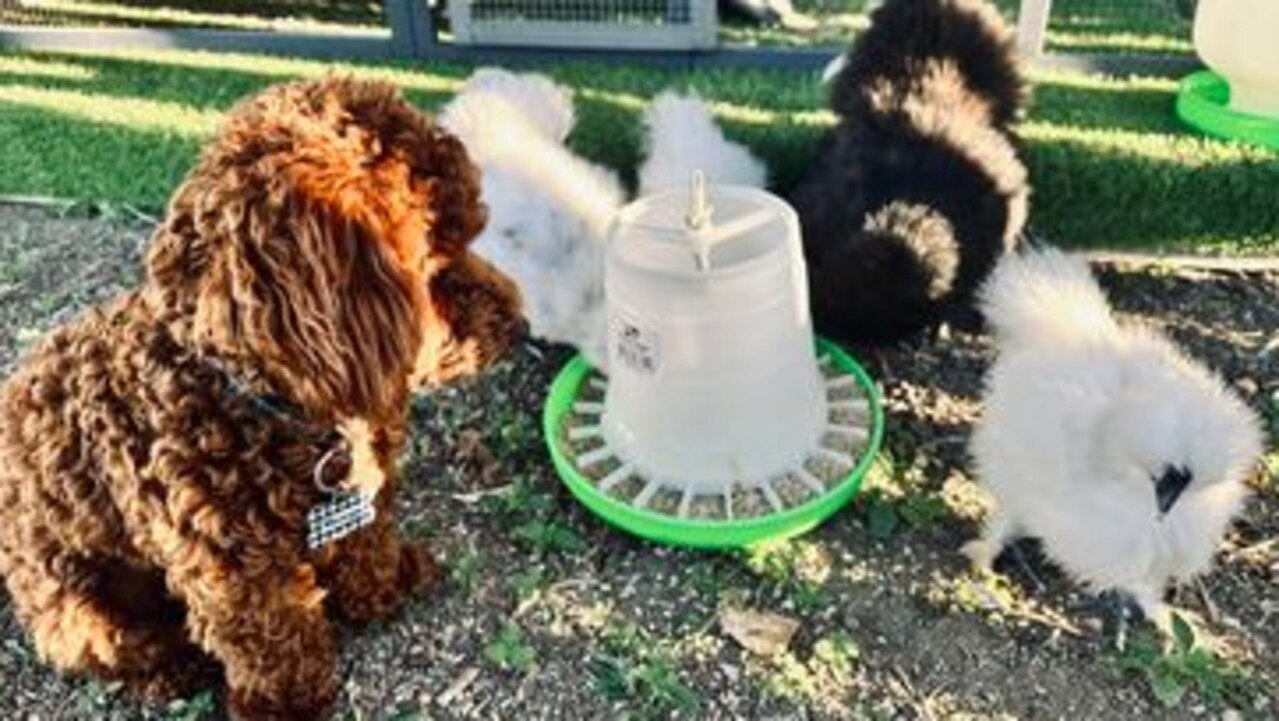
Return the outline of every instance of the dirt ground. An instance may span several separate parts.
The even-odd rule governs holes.
[[[889,422],[886,449],[860,499],[813,534],[775,548],[748,553],[705,553],[658,548],[611,529],[575,504],[553,474],[538,430],[541,406],[552,376],[569,356],[563,349],[526,346],[480,380],[422,397],[413,410],[418,433],[404,467],[403,528],[432,545],[451,567],[450,579],[385,625],[343,631],[344,719],[746,718],[990,719],[1279,718],[1279,546],[1279,490],[1259,473],[1259,492],[1222,547],[1219,566],[1204,583],[1220,614],[1210,622],[1223,666],[1148,659],[1121,673],[1105,607],[1031,554],[1029,568],[1005,563],[1006,577],[972,576],[955,549],[975,533],[982,512],[963,449],[992,347],[984,336],[958,333],[891,351],[856,353],[884,386]],[[43,331],[136,281],[148,226],[134,217],[0,207],[0,377],[7,375],[23,347]],[[1144,268],[1104,268],[1101,277],[1120,310],[1161,326],[1235,385],[1279,432],[1279,272],[1194,271],[1158,265]],[[0,591],[0,720],[222,719],[221,703],[212,691],[167,708],[140,706],[117,688],[83,679],[63,679],[41,666]],[[800,622],[787,651],[769,658],[751,654],[726,635],[715,619],[724,606],[779,613]],[[1182,698],[1157,682],[1181,669],[1185,684],[1224,682],[1225,696],[1193,687]],[[1182,592],[1178,604],[1206,616],[1208,609],[1198,594]],[[1134,630],[1129,649],[1146,637]]]

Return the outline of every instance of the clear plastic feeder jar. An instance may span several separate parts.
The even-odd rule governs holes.
[[[750,487],[798,465],[818,443],[827,419],[826,394],[816,361],[797,216],[786,203],[766,192],[748,188],[713,186],[705,189],[709,213],[699,228],[690,222],[689,193],[674,191],[643,199],[625,208],[617,218],[607,252],[605,286],[607,300],[609,377],[602,421],[604,437],[619,458],[644,477],[666,486],[706,493],[728,492],[734,484]]]

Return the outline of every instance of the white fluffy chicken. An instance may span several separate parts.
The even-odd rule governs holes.
[[[983,310],[996,335],[1000,354],[988,377],[984,413],[970,446],[978,475],[997,503],[982,539],[968,543],[963,550],[977,567],[988,568],[1006,543],[1021,536],[1041,538],[1045,552],[1073,578],[1099,591],[1115,591],[1128,596],[1155,625],[1169,633],[1172,615],[1163,598],[1170,582],[1185,581],[1206,570],[1224,533],[1248,494],[1245,483],[1261,452],[1261,434],[1256,416],[1206,369],[1187,358],[1171,342],[1154,331],[1117,323],[1103,294],[1084,261],[1049,249],[1006,258],[982,291]]]
[[[483,198],[489,209],[489,223],[471,248],[514,280],[522,292],[531,335],[550,341],[574,345],[596,365],[606,356],[602,278],[604,243],[614,213],[626,200],[618,174],[582,159],[564,145],[576,121],[571,94],[542,75],[512,73],[497,69],[482,69],[474,73],[440,115],[440,124],[460,139],[481,171]]]
[[[517,74],[496,68],[479,69],[440,114],[441,125],[461,139],[481,171],[484,199],[489,209],[489,223],[472,248],[516,281],[523,295],[532,336],[576,347],[595,367],[606,368],[606,324],[603,287],[604,247],[614,214],[628,200],[616,173],[576,156],[565,144],[576,120],[571,93],[540,74]],[[645,112],[647,159],[640,171],[642,194],[688,183],[694,170],[701,169],[712,182],[763,186],[764,168],[745,149],[725,139],[703,101],[666,94],[659,97]]]

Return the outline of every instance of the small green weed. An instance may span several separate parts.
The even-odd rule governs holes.
[[[876,540],[885,541],[893,537],[899,522],[898,515],[892,503],[886,499],[882,491],[878,488],[869,490],[864,499],[863,504],[865,510],[867,527],[869,535]]]
[[[852,711],[847,705],[860,655],[860,649],[852,637],[842,632],[837,632],[818,640],[806,661],[789,652],[770,658],[765,666],[753,668],[752,673],[758,678],[762,689],[770,695],[807,708],[817,709],[834,717],[849,717]]]
[[[507,414],[502,421],[493,434],[492,450],[501,457],[513,457],[522,452],[541,447],[541,438],[539,426],[533,418],[526,414]]]
[[[510,520],[515,520],[552,514],[555,509],[555,500],[553,496],[537,488],[533,479],[527,476],[522,476],[516,479],[508,492],[485,497],[480,504],[486,512],[503,516]]]
[[[203,721],[214,717],[216,705],[215,697],[213,691],[205,691],[188,699],[177,700],[171,703],[165,708],[161,717],[165,721]]]
[[[534,566],[511,577],[509,586],[518,603],[526,601],[547,585],[546,571],[540,566]]]
[[[527,673],[535,667],[537,655],[536,650],[527,640],[521,628],[514,621],[509,621],[504,624],[493,641],[485,646],[483,651],[485,658],[503,670]]]
[[[591,662],[591,672],[597,688],[609,701],[626,703],[628,707],[628,717],[636,719],[654,719],[665,718],[675,711],[690,713],[700,707],[702,700],[693,690],[681,681],[676,673],[664,660],[654,660],[637,662],[601,655],[593,658]]]
[[[800,612],[807,613],[818,611],[829,604],[825,586],[831,574],[831,558],[820,544],[809,541],[792,540],[784,542],[753,547],[744,552],[744,561],[748,569],[758,576],[771,582],[776,590],[786,595]]]
[[[511,529],[511,537],[522,546],[539,554],[562,553],[577,553],[586,549],[586,543],[577,532],[556,518],[557,512],[557,501],[552,495],[537,488],[531,478],[526,476],[517,479],[508,492],[483,499],[485,510],[504,519],[503,526]]]
[[[450,580],[468,596],[472,595],[478,582],[483,566],[483,558],[480,553],[472,549],[466,549],[461,552],[451,565],[450,574]]]
[[[540,554],[553,553],[578,553],[586,548],[585,542],[578,533],[562,523],[552,520],[534,520],[522,524],[514,528],[513,533],[514,537],[525,546]]]
[[[1171,648],[1165,651],[1158,635],[1144,629],[1132,635],[1123,650],[1107,658],[1108,663],[1119,673],[1143,676],[1153,696],[1167,709],[1179,707],[1193,689],[1204,702],[1215,708],[1230,707],[1240,709],[1251,708],[1253,698],[1261,689],[1261,682],[1250,676],[1242,669],[1196,642],[1194,631],[1180,616],[1173,616],[1174,637]]]
[[[419,516],[403,519],[401,526],[404,536],[410,539],[424,542],[428,542],[435,527],[425,518]]]
[[[713,560],[701,559],[693,562],[684,567],[681,577],[681,582],[693,590],[700,596],[711,599],[717,599],[723,585],[721,574],[718,566]]]
[[[90,713],[102,711],[110,707],[122,687],[117,683],[104,683],[96,679],[89,679],[79,690],[79,705],[82,710]]]
[[[627,624],[606,629],[603,641],[605,652],[594,656],[590,662],[590,670],[596,687],[605,698],[614,703],[624,703],[627,708],[627,719],[665,719],[675,712],[694,713],[702,704],[702,698],[681,680],[667,651],[637,626]]]
[[[424,721],[427,717],[422,711],[412,704],[402,703],[395,707],[391,714],[387,717],[387,721]]]
[[[893,497],[880,488],[872,488],[865,493],[860,505],[865,514],[868,535],[874,540],[883,542],[890,540],[903,525],[914,530],[925,530],[935,526],[949,515],[949,509],[941,498],[927,493],[912,491]]]
[[[841,632],[837,632],[818,641],[813,647],[813,658],[832,673],[843,676],[852,673],[860,657],[860,649],[855,640],[848,634]]]

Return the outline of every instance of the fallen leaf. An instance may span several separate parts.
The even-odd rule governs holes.
[[[798,621],[777,614],[726,607],[720,611],[719,622],[723,631],[750,652],[762,656],[773,656],[785,651],[800,625]]]

